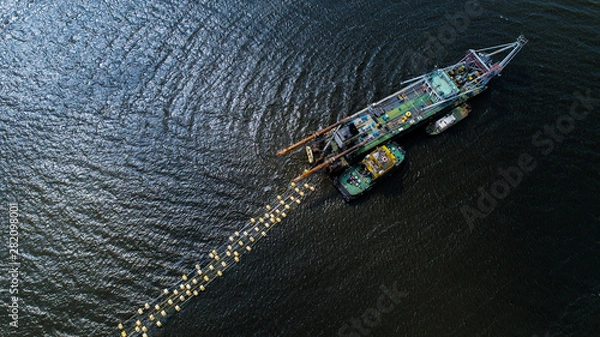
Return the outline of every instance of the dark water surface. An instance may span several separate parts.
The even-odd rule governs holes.
[[[473,112],[468,119],[436,138],[417,132],[401,140],[408,153],[408,164],[361,201],[348,206],[324,176],[317,179],[318,192],[258,246],[251,255],[170,320],[156,336],[600,336],[600,100],[600,3],[596,1],[490,1],[475,3],[436,1],[65,1],[53,1],[0,1],[0,183],[2,237],[0,286],[2,302],[10,305],[9,206],[18,203],[19,267],[19,328],[11,328],[8,308],[2,308],[0,336],[99,336],[115,334],[117,324],[173,283],[285,187],[288,181],[306,167],[302,153],[276,159],[275,151],[399,89],[401,81],[459,60],[466,50],[510,42],[523,32],[531,41],[484,94],[472,100]],[[476,209],[479,196],[502,178],[498,170],[517,165],[522,154],[528,154],[536,166],[484,217],[468,224],[463,215],[464,205]],[[377,314],[378,298],[394,287],[406,294],[388,312]],[[567,119],[577,93],[596,99],[575,105],[580,120]],[[546,124],[555,128],[557,121],[565,136],[542,133]],[[458,14],[469,19],[456,22],[459,33],[445,25]],[[426,43],[432,35],[438,42]]]

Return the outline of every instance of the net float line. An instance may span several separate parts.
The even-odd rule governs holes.
[[[195,265],[194,269],[187,273],[182,275],[181,281],[169,288],[165,288],[153,301],[145,303],[137,309],[136,313],[126,320],[118,324],[118,336],[125,337],[148,337],[153,329],[162,327],[165,321],[172,313],[181,311],[181,308],[193,298],[205,291],[207,286],[216,279],[223,276],[223,272],[240,262],[244,255],[250,253],[260,239],[266,237],[270,230],[288,216],[288,212],[300,205],[308,193],[315,191],[314,187],[306,183],[300,186],[292,182],[285,193],[278,195],[273,205],[266,204],[264,213],[248,220],[243,227],[230,235],[226,244],[218,249],[211,250],[206,259]]]

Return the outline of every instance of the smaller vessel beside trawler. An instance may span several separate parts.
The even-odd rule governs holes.
[[[468,99],[483,92],[492,78],[499,76],[502,71],[528,41],[522,34],[515,42],[477,50],[468,50],[465,56],[457,63],[400,83],[404,87],[387,97],[341,120],[278,152],[277,156],[284,155],[297,148],[305,146],[311,167],[295,178],[293,182],[298,182],[316,172],[326,170],[346,199],[351,199],[345,191],[353,188],[344,183],[348,171],[356,172],[362,164],[356,164],[376,152],[380,147],[388,145],[393,140],[425,123],[431,123],[426,130],[430,135],[439,134],[466,117],[471,109],[465,103]],[[493,60],[503,54],[497,62]]]
[[[454,108],[447,114],[443,117],[435,121],[430,123],[426,128],[426,133],[430,135],[437,135],[446,130],[468,116],[471,109],[467,102],[461,105]]]

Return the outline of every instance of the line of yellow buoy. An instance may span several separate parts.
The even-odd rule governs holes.
[[[316,190],[313,186],[306,184],[299,186],[292,182],[289,188],[283,195],[278,195],[274,206],[266,205],[266,212],[255,218],[251,218],[244,227],[229,237],[226,245],[218,250],[212,250],[208,255],[208,259],[201,264],[197,264],[192,272],[183,275],[181,282],[168,289],[164,289],[160,296],[150,303],[146,303],[138,309],[137,313],[122,323],[118,323],[119,335],[123,337],[147,337],[150,330],[155,327],[162,327],[164,319],[173,311],[179,312],[182,306],[201,292],[205,291],[207,285],[217,278],[223,276],[223,272],[240,261],[242,256],[252,251],[253,246],[275,226],[288,216],[288,212],[301,203],[307,193]]]

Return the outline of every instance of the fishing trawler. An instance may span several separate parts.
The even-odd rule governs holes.
[[[465,56],[457,63],[400,83],[403,87],[398,91],[341,120],[278,152],[277,157],[305,145],[311,167],[293,180],[296,182],[303,179],[316,172],[326,169],[334,178],[379,146],[387,144],[391,140],[433,119],[444,112],[460,105],[485,90],[490,80],[501,73],[506,66],[516,55],[528,41],[522,34],[515,42],[477,50],[468,50]],[[495,62],[494,57],[501,58]]]

